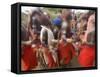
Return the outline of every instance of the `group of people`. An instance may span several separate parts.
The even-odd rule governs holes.
[[[25,25],[22,24],[21,27],[21,66],[21,70],[25,71],[30,70],[35,70],[50,69],[73,68],[82,67],[91,67],[95,66],[95,12],[91,10],[81,13],[78,15],[71,9],[61,9],[57,12],[59,12],[56,17],[52,19],[52,17],[48,12],[43,9],[39,8],[34,9],[36,10],[32,10],[29,14],[28,12],[27,19],[28,23]],[[77,67],[73,65],[73,62],[75,63],[77,62]],[[73,59],[75,58],[76,56],[76,60],[74,60]]]

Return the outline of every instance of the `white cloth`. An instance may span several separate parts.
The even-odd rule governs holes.
[[[66,29],[68,25],[68,23],[64,21],[63,20],[61,28],[64,29]]]
[[[46,30],[47,31],[48,37],[47,41],[48,39],[48,45],[51,45],[52,43],[53,38],[54,39],[53,31],[52,33],[51,29],[48,28],[42,25],[41,26],[42,28],[40,34],[40,41],[43,42],[42,37],[43,39],[43,34]]]
[[[52,53],[52,56],[55,62],[56,62],[56,55],[54,54],[56,54],[54,50],[52,50],[52,41],[54,40],[54,36],[52,30],[42,25],[41,26],[42,28],[40,34],[40,41],[43,42],[42,37],[43,39],[43,34],[46,30],[48,35],[47,41],[48,39],[48,46],[50,50],[48,51]],[[47,65],[48,63],[48,61],[45,55],[44,55],[46,63]]]
[[[88,20],[87,26],[87,30],[85,34],[85,41],[87,41],[87,37],[88,33],[95,31],[95,24],[93,24],[95,21],[95,15],[94,14],[90,16]]]

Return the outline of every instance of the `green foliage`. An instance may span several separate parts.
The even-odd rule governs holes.
[[[53,19],[57,17],[61,10],[62,9],[56,8],[44,8],[47,13],[51,16],[51,19]]]

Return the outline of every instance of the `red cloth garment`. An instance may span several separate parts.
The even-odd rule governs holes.
[[[57,65],[53,58],[51,53],[48,53],[47,57],[48,55],[48,68],[53,68],[57,66]]]
[[[66,64],[70,63],[70,62],[73,57],[74,55],[75,57],[75,50],[74,46],[70,43],[66,43],[65,46],[63,42],[59,44],[58,51],[58,56],[60,61],[63,60],[64,60],[64,64]]]
[[[78,58],[79,64],[83,67],[92,67],[95,61],[95,46],[91,46],[93,47],[86,45],[82,46],[82,49],[80,50],[80,54]]]
[[[21,70],[23,71],[27,71],[28,67],[23,60],[22,58],[21,61]]]
[[[36,67],[38,64],[36,56],[36,51],[34,50],[35,49],[30,46],[32,45],[27,45],[23,47],[23,53],[22,58],[24,62],[24,65],[27,67],[26,70],[30,70]]]
[[[54,60],[52,54],[47,47],[46,49],[45,47],[45,55],[47,56],[48,64],[48,68],[53,68],[57,66],[57,64]]]

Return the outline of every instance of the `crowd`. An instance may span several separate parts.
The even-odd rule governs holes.
[[[37,8],[27,13],[27,18],[26,18],[28,23],[23,25],[22,23],[21,26],[21,50],[22,48],[21,55],[21,70],[25,71],[29,70],[33,70],[52,69],[71,68],[84,67],[91,67],[95,66],[95,11],[91,10],[89,10],[85,12],[75,12],[75,9],[61,9],[57,11],[56,17],[52,18],[52,15],[48,13],[45,9],[46,8]]]

